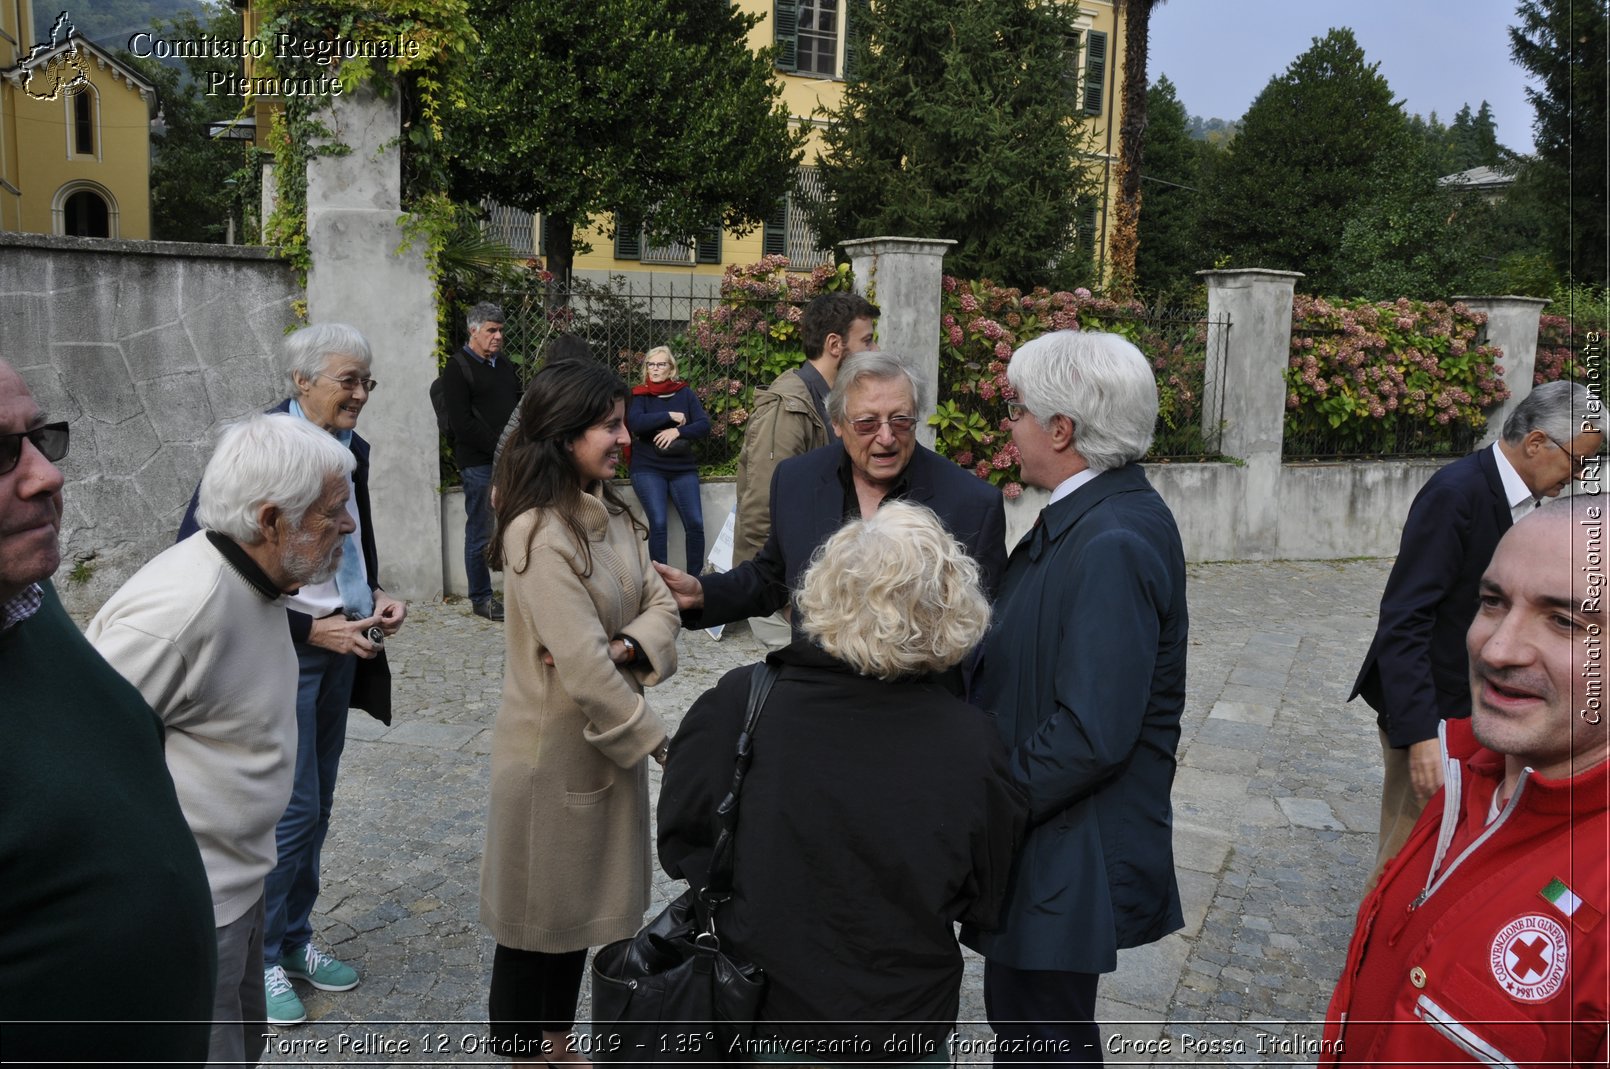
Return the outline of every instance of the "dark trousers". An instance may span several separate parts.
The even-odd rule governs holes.
[[[496,944],[489,993],[489,1021],[494,1053],[504,1057],[541,1058],[541,1031],[568,1032],[572,1030],[587,950],[555,954],[522,950]]]
[[[460,468],[466,515],[464,554],[468,592],[472,604],[480,604],[491,599],[493,594],[490,570],[486,560],[486,552],[493,529],[493,518],[490,503],[490,487],[493,467],[489,464]]]
[[[1102,1065],[1099,1027],[1094,1022],[1098,974],[1037,970],[1021,970],[986,960],[984,982],[985,1012],[999,1044],[994,1059],[997,1064]]]
[[[649,547],[651,560],[668,564],[668,503],[675,507],[682,521],[685,537],[685,570],[692,575],[699,575],[704,569],[705,541],[698,472],[690,471],[671,475],[635,470],[631,474],[631,481],[649,525]]]

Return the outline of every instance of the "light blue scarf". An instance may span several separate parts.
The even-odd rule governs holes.
[[[361,545],[360,546],[357,529],[345,536],[342,554],[335,580],[344,607],[349,614],[355,614],[355,618],[367,618],[374,613],[373,594],[366,577]],[[331,431],[340,443],[350,449],[353,435],[351,431]],[[307,418],[301,406],[293,399],[290,403],[290,413],[300,418]]]

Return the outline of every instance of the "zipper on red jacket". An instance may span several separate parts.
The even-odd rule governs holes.
[[[1439,877],[1437,872],[1446,848],[1446,843],[1440,840],[1429,871],[1427,886],[1409,906],[1409,912],[1416,910],[1447,881],[1465,859],[1478,849],[1504,825],[1517,807],[1533,770],[1528,767],[1523,769],[1514,793],[1497,818],[1493,820],[1471,844],[1465,848]]]

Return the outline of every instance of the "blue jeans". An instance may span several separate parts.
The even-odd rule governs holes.
[[[668,521],[667,496],[676,508],[685,528],[686,571],[697,576],[703,571],[705,543],[698,474],[694,471],[668,476],[655,472],[633,470],[631,474],[631,481],[649,524],[649,550],[652,561],[667,563]]]
[[[490,572],[485,556],[493,527],[489,496],[493,467],[489,464],[460,468],[466,514],[464,551],[468,593],[472,604],[480,604],[491,599],[493,595]]]
[[[264,967],[278,964],[284,951],[307,945],[312,936],[311,913],[319,892],[319,860],[329,823],[340,757],[343,751],[356,656],[331,652],[308,644],[296,644],[299,672],[297,699],[298,742],[291,799],[276,828],[278,860],[264,882]]]

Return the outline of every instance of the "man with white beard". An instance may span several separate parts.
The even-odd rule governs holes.
[[[208,1064],[255,1064],[263,1045],[266,1017],[263,969],[264,878],[276,861],[275,828],[290,798],[298,732],[296,714],[298,665],[286,621],[284,595],[334,576],[345,537],[355,526],[347,511],[348,476],[356,463],[350,450],[311,422],[285,413],[253,416],[225,429],[202,477],[197,516],[202,529],[153,558],[108,600],[85,632],[101,655],[138,689],[165,724],[165,755],[185,817],[198,843],[211,889],[219,960]]]

